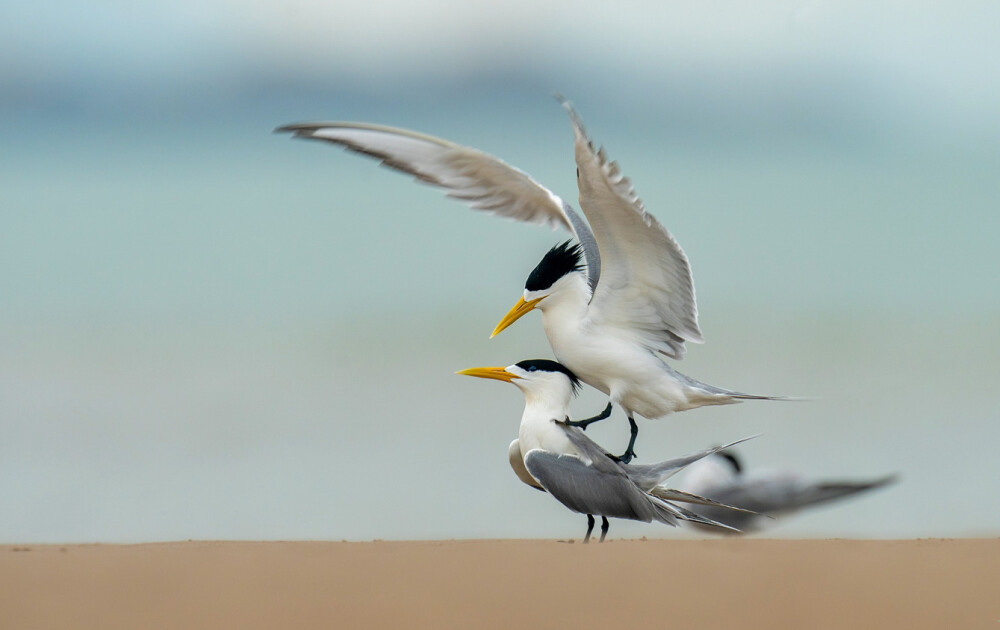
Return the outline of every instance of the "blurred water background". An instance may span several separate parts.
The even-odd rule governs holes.
[[[523,399],[514,387],[452,375],[457,369],[551,356],[536,314],[491,341],[487,334],[518,297],[529,269],[563,234],[480,215],[366,159],[270,133],[278,124],[315,119],[356,120],[407,127],[480,148],[522,168],[568,200],[576,201],[571,129],[551,94],[558,89],[576,103],[593,138],[620,163],[649,209],[672,231],[692,261],[706,345],[692,347],[678,369],[704,381],[749,392],[813,397],[812,402],[747,404],[690,411],[659,422],[640,421],[639,460],[647,462],[762,432],[741,450],[751,467],[791,468],[834,479],[901,474],[900,484],[871,496],[787,521],[772,536],[901,537],[997,535],[1000,531],[1000,409],[993,392],[1000,369],[1000,285],[996,256],[1000,217],[1000,92],[996,3],[949,4],[796,2],[734,3],[458,3],[172,2],[134,6],[108,1],[4,4],[0,20],[0,542],[143,541],[179,539],[394,539],[579,536],[583,520],[517,481],[506,463],[506,445],[515,437]],[[624,448],[628,426],[619,413],[591,433],[614,452]],[[617,523],[613,536],[690,536],[668,528]],[[588,391],[573,406],[580,417],[603,408],[602,396]]]

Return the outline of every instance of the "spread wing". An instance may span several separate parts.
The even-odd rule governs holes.
[[[893,476],[865,482],[825,482],[819,483],[807,482],[794,475],[781,475],[756,479],[738,478],[730,484],[706,489],[705,494],[715,500],[728,505],[739,506],[749,512],[736,512],[713,506],[702,507],[698,511],[705,516],[745,532],[758,530],[770,524],[765,517],[773,517],[807,507],[847,497],[890,484],[897,479]]]
[[[792,475],[777,475],[772,477],[742,479],[735,483],[715,489],[709,489],[705,494],[717,501],[733,505],[762,514],[775,515],[814,505],[825,503],[884,486],[895,481],[895,476],[890,476],[866,482],[811,482]]]
[[[671,234],[651,215],[647,213],[628,179],[622,175],[617,164],[608,160],[603,150],[595,150],[572,106],[563,99],[563,104],[569,113],[574,130],[580,206],[591,227],[601,255],[601,277],[590,305],[591,320],[600,325],[621,329],[623,335],[630,335],[649,348],[676,359],[684,357],[686,341],[701,343],[703,339],[699,328],[693,279],[687,257]]]
[[[292,133],[294,137],[330,142],[354,152],[377,158],[383,165],[414,176],[419,180],[445,189],[448,196],[466,202],[470,207],[522,222],[565,228],[573,234],[583,247],[588,269],[588,278],[592,288],[597,285],[601,264],[595,239],[585,221],[563,200],[522,171],[484,152],[431,136],[399,128],[361,123],[338,122],[297,123],[281,127],[275,131]]]

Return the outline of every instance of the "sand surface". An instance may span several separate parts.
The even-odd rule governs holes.
[[[611,541],[602,545],[540,540],[401,542],[188,542],[128,545],[7,545],[0,548],[0,629],[93,629],[424,628],[625,628],[902,628],[1000,628],[1000,539],[926,539],[898,541],[809,540]]]

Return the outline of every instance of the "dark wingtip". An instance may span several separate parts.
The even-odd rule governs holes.
[[[309,137],[311,131],[313,132],[326,125],[326,123],[308,122],[302,123],[292,123],[280,126],[274,129],[272,133],[292,133],[296,137]]]
[[[901,480],[901,473],[893,473],[872,481],[870,487],[873,489],[882,487],[896,483]]]

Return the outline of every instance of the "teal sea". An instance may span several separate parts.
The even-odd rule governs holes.
[[[76,75],[18,73],[4,65],[0,165],[0,542],[143,541],[185,539],[389,539],[566,537],[578,533],[578,517],[517,481],[506,463],[506,445],[515,437],[523,400],[514,387],[453,375],[458,369],[551,356],[536,314],[489,341],[489,332],[520,294],[525,277],[546,249],[567,235],[479,214],[365,158],[271,133],[279,124],[314,119],[359,120],[412,128],[485,150],[518,166],[571,202],[576,198],[570,126],[550,93],[561,89],[576,103],[593,138],[619,162],[652,213],[671,230],[692,261],[705,344],[692,346],[677,369],[707,382],[748,392],[808,398],[701,409],[641,424],[637,453],[646,462],[761,433],[741,450],[750,468],[791,468],[822,479],[862,479],[898,472],[900,483],[872,495],[790,519],[770,534],[785,537],[868,537],[993,536],[1000,533],[996,445],[1000,442],[1000,409],[993,392],[1000,369],[1000,287],[996,261],[1000,192],[1000,109],[945,109],[889,69],[874,78],[801,63],[795,73],[743,68],[694,77],[677,64],[620,75],[604,64],[588,75],[569,62],[431,77],[347,73],[304,80],[267,66],[218,82],[185,83],[175,68],[133,83],[134,68],[102,74],[103,57]],[[626,443],[627,425],[619,413],[591,431],[613,452]],[[684,531],[622,522],[613,536],[691,536]],[[573,404],[578,416],[595,414],[606,402],[591,390]]]

